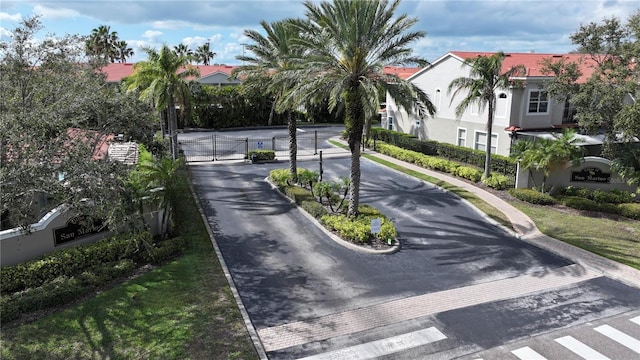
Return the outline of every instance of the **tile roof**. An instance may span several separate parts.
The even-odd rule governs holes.
[[[582,75],[577,82],[584,82],[590,77],[594,70],[595,62],[588,55],[582,54],[562,54],[540,53],[505,53],[506,56],[503,62],[503,66],[502,70],[505,71],[516,65],[524,65],[527,70],[527,77],[547,77],[551,75],[542,73],[542,61],[547,58],[551,58],[555,61],[563,59],[568,62],[580,63],[582,61],[580,68]],[[464,60],[480,56],[491,56],[495,52],[477,52],[451,51],[450,53]]]
[[[119,82],[124,78],[133,74],[134,70],[134,63],[111,63],[100,69],[106,76],[106,82]],[[201,78],[217,73],[223,73],[229,75],[236,66],[226,65],[191,65],[199,69]]]
[[[402,79],[406,79],[421,69],[420,67],[403,67],[389,66],[385,66],[383,70],[383,73],[388,74],[392,74],[396,75],[400,78]]]

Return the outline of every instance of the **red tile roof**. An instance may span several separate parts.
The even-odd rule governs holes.
[[[400,78],[402,79],[406,79],[421,69],[420,67],[403,67],[389,66],[385,66],[383,70],[383,73],[388,74],[392,74],[396,75]]]
[[[502,70],[506,71],[512,67],[518,65],[524,65],[527,70],[527,77],[547,77],[552,75],[542,73],[542,61],[547,58],[551,58],[555,61],[563,59],[567,62],[572,62],[579,63],[582,61],[580,68],[582,75],[577,82],[584,82],[590,77],[594,70],[595,63],[591,58],[584,54],[567,54],[533,53],[505,53],[506,56],[503,62]],[[452,51],[450,53],[465,60],[480,56],[490,56],[494,54],[493,52],[474,52]]]
[[[106,82],[119,82],[124,78],[133,74],[134,70],[134,63],[111,63],[102,68],[101,70],[106,76]],[[229,75],[236,66],[226,65],[191,65],[199,69],[201,78],[216,73],[223,73]]]

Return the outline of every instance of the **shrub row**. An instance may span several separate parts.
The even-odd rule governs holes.
[[[563,189],[561,193],[562,195],[571,196],[575,196],[589,199],[599,203],[609,203],[613,204],[632,203],[636,198],[636,194],[628,191],[613,189],[606,191],[594,189],[581,188],[570,186]]]
[[[136,268],[147,263],[158,264],[183,253],[187,243],[183,238],[178,237],[155,243],[151,242],[149,234],[142,233],[133,235],[120,235],[104,239],[97,242],[58,251],[34,260],[1,269],[2,293],[0,304],[0,321],[4,322],[15,319],[21,314],[64,304],[114,280],[130,274]]]
[[[555,204],[556,201],[551,195],[544,193],[532,189],[514,188],[509,189],[509,194],[514,197],[520,200],[534,204],[543,205],[548,205]]]
[[[376,146],[377,151],[383,154],[408,162],[415,164],[422,167],[448,173],[475,182],[482,180],[482,171],[476,168],[463,165],[457,162],[423,154],[415,151],[402,149],[392,145],[384,143],[378,143]],[[506,189],[511,179],[504,175],[492,173],[489,178],[483,180],[484,184],[490,187],[501,190]]]
[[[415,136],[399,132],[378,128],[371,128],[373,138],[404,149],[411,150],[427,155],[440,157],[466,164],[480,168],[484,168],[486,151],[477,150],[461,146],[429,140],[420,140]],[[509,157],[498,155],[492,155],[491,159],[491,172],[495,172],[501,174],[506,175],[510,178],[515,178],[517,170],[517,161]]]

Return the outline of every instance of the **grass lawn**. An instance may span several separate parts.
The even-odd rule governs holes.
[[[531,218],[541,232],[549,236],[618,262],[625,264],[640,270],[640,222],[628,219],[616,220],[605,217],[600,218],[564,212],[551,206],[537,206],[514,199],[510,203]],[[503,213],[473,194],[439,179],[426,175],[380,159],[364,152],[362,156],[373,161],[444,188],[467,200],[497,222],[510,228],[512,227],[508,219]],[[342,143],[331,141],[333,145],[347,148]]]
[[[177,209],[188,225],[181,229],[181,234],[188,238],[189,247],[184,255],[173,261],[106,291],[92,298],[33,322],[18,326],[2,326],[0,359],[240,359],[258,359],[257,355],[246,329],[244,322],[230,290],[189,189],[184,186],[184,209]]]

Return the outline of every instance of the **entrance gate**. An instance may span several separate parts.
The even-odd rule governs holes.
[[[285,135],[263,138],[236,137],[214,134],[190,139],[181,139],[179,142],[180,149],[184,157],[187,162],[197,162],[248,159],[248,151],[261,149],[274,151],[277,157],[284,158],[289,156],[289,137]],[[297,151],[298,155],[317,155],[320,150],[326,153],[331,152],[344,152],[343,149],[323,144],[319,148],[318,139],[318,131],[306,133],[297,134]]]

